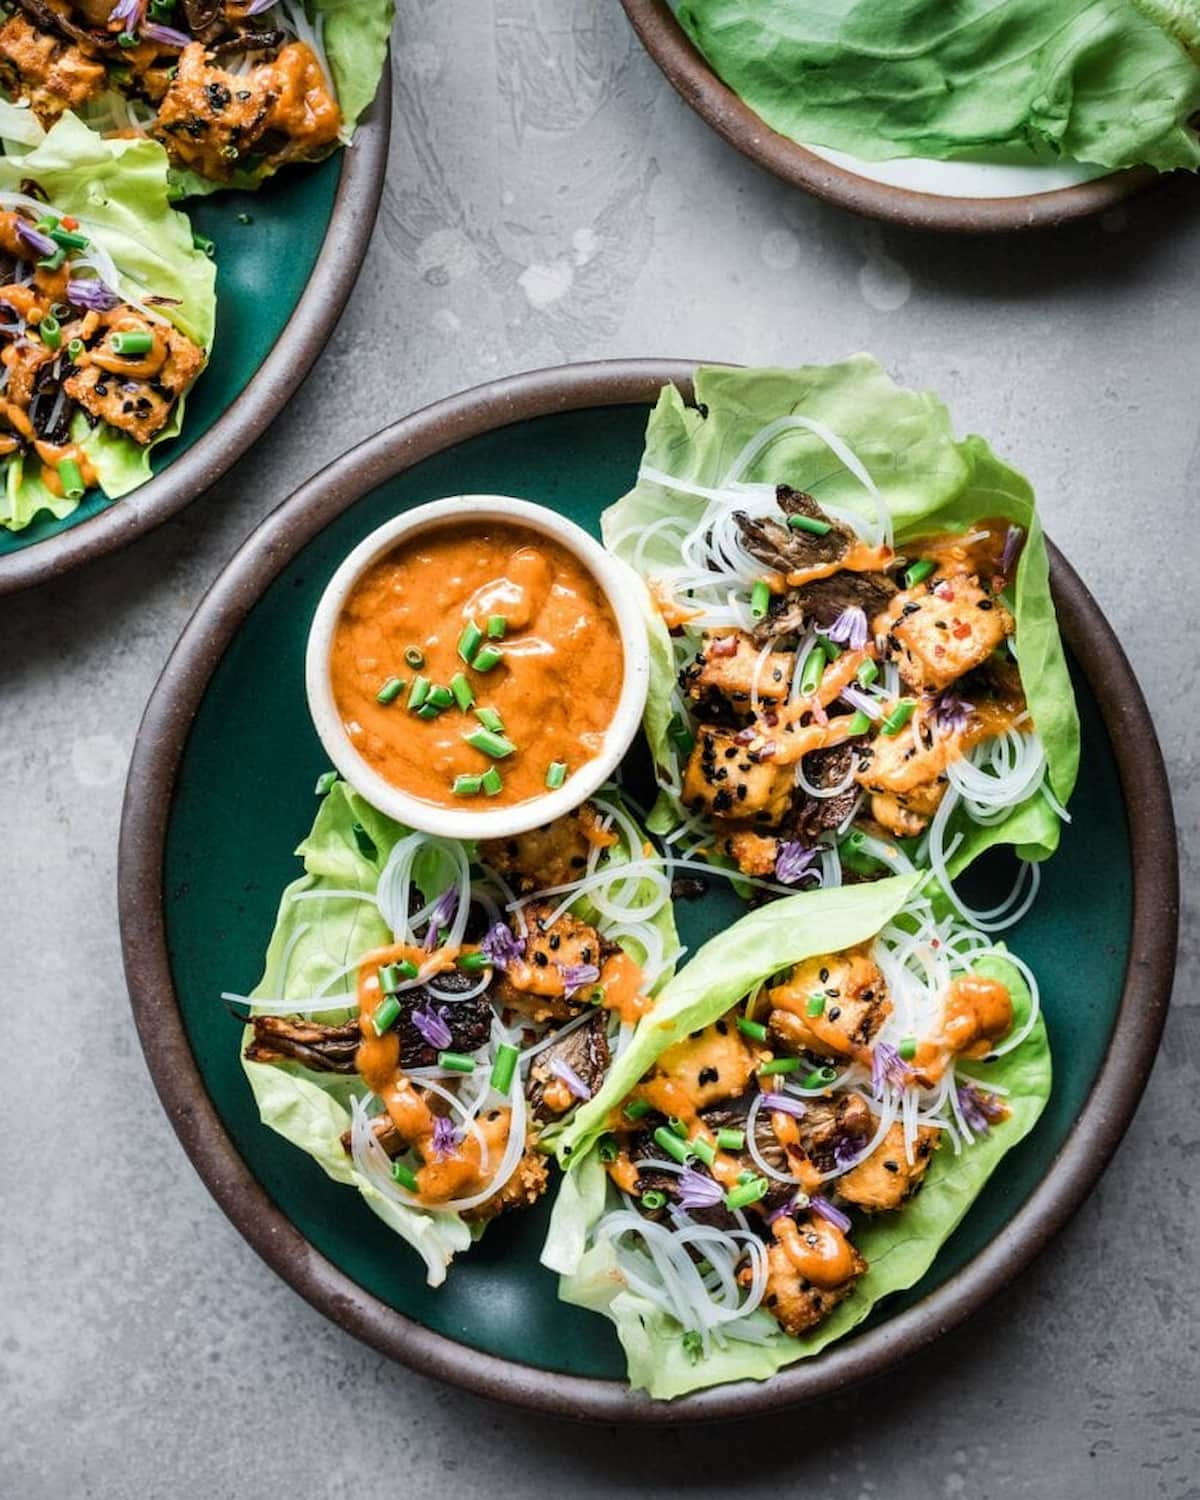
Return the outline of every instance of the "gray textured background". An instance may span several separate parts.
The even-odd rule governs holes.
[[[732,153],[677,101],[634,41],[614,0],[405,0],[395,54],[397,101],[391,170],[379,226],[349,311],[310,381],[258,451],[190,511],[125,553],[35,593],[0,602],[0,783],[6,790],[0,955],[5,1005],[0,1251],[0,1495],[5,1500],[75,1497],[374,1497],[717,1492],[919,1500],[939,1496],[1200,1496],[1196,1093],[1200,1075],[1196,940],[1186,937],[1174,1011],[1144,1106],[1097,1193],[1019,1287],[886,1384],[765,1426],[643,1436],[573,1429],[491,1407],[386,1364],[313,1313],[254,1257],[204,1192],[159,1110],[133,1034],[118,960],[114,854],[123,777],[140,712],[170,647],[210,579],[260,516],[349,444],[426,402],[503,373],[563,361],[640,353],[791,363],[874,350],[903,381],[937,387],[963,429],[980,430],[1034,478],[1050,529],[1108,611],[1140,674],[1172,767],[1189,885],[1197,847],[1197,707],[1194,494],[1200,479],[1197,373],[1200,195],[1189,181],[1058,237],[974,244],[877,229],[788,190]]]

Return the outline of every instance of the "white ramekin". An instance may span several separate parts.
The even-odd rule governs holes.
[[[645,705],[649,679],[649,650],[640,579],[572,521],[543,506],[512,497],[492,495],[464,495],[434,501],[405,512],[372,532],[342,562],[320,598],[309,634],[306,656],[306,693],[313,722],[324,749],[343,778],[375,808],[410,828],[457,839],[488,839],[510,837],[546,823],[576,808],[613,774],[637,732]],[[392,786],[364,760],[346,733],[334,701],[329,665],[334,631],[348,595],[370,565],[414,535],[458,518],[471,525],[495,521],[513,522],[555,540],[575,556],[596,579],[615,616],[623,647],[624,671],[622,690],[601,752],[569,777],[562,787],[515,806],[492,807],[483,798],[460,807],[440,807]]]

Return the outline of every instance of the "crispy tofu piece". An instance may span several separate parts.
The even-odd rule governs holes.
[[[545,1191],[548,1184],[548,1170],[545,1158],[534,1149],[527,1147],[512,1175],[499,1191],[473,1208],[462,1211],[462,1217],[469,1222],[487,1222],[508,1210],[532,1206]]]
[[[734,631],[721,634],[705,633],[699,653],[683,674],[683,683],[688,696],[697,702],[717,700],[749,714],[760,651],[749,634]],[[757,691],[762,702],[782,702],[788,695],[794,657],[788,652],[771,652],[757,673]]]
[[[746,830],[738,830],[723,840],[721,847],[745,874],[755,877],[765,878],[774,875],[780,839]]]
[[[887,610],[875,618],[874,633],[885,636],[887,655],[896,662],[904,682],[914,691],[936,693],[950,686],[964,673],[982,664],[1015,628],[1013,618],[1001,601],[984,592],[976,576],[961,574],[940,581],[934,590],[925,586],[898,594]]]
[[[870,1213],[891,1211],[902,1206],[920,1186],[934,1152],[940,1143],[940,1132],[933,1126],[919,1126],[913,1149],[914,1160],[910,1164],[906,1157],[903,1124],[897,1120],[889,1129],[878,1147],[863,1162],[835,1180],[837,1195],[842,1201]]]
[[[836,955],[818,956],[797,965],[785,982],[767,991],[769,1007],[768,1028],[772,1038],[790,1053],[805,1051],[821,1057],[852,1057],[856,1048],[867,1044],[892,1010],[885,979],[863,946]],[[816,995],[825,1000],[820,1015],[808,1015],[809,1000]]]
[[[945,767],[961,754],[961,734],[945,732],[934,735],[926,716],[917,715],[895,736],[879,734],[860,750],[859,768],[854,779],[873,794],[872,811],[875,820],[900,837],[919,834],[938,807],[946,790]]]
[[[108,85],[104,66],[58,36],[37,30],[22,14],[11,17],[0,30],[0,70],[16,76],[18,93],[28,100],[38,120],[48,127],[68,109],[76,110],[87,100],[103,92]]]
[[[835,1285],[816,1285],[803,1275],[782,1243],[776,1242],[769,1247],[767,1255],[768,1277],[762,1306],[775,1318],[786,1333],[797,1336],[819,1325],[838,1304],[851,1294],[858,1278],[867,1271],[867,1263],[854,1247],[846,1241],[848,1275]],[[815,1238],[828,1231],[812,1222],[799,1225],[798,1234],[802,1242],[807,1238]]]
[[[870,801],[871,818],[886,831],[900,838],[919,836],[927,826],[928,815],[916,812],[905,806],[898,797],[890,794],[874,794]]]
[[[732,732],[715,726],[700,725],[684,777],[682,799],[686,806],[707,812],[711,816],[769,827],[778,825],[791,805],[794,787],[793,767],[769,761],[753,761],[745,747],[738,744]]]
[[[536,1022],[552,1019],[564,1020],[579,1013],[588,1002],[589,986],[568,997],[564,968],[591,964],[600,969],[605,951],[603,942],[595,928],[566,912],[547,927],[546,919],[554,909],[552,903],[533,903],[524,910],[528,926],[525,957],[510,962],[504,974],[497,976],[492,988],[493,1000],[503,1008],[512,1008]]]
[[[747,1088],[757,1063],[757,1054],[747,1043],[732,1021],[722,1019],[693,1034],[664,1051],[654,1067],[650,1089],[655,1096],[686,1096],[695,1112],[719,1101],[738,1096]],[[668,1108],[664,1113],[679,1112]]]
[[[586,804],[549,824],[512,838],[481,842],[479,853],[481,861],[512,881],[518,891],[523,893],[578,880],[584,871],[590,851],[595,846],[610,847],[617,842],[616,834],[601,828],[601,817],[590,803]]]
[[[161,368],[151,381],[120,375],[95,365],[85,364],[65,380],[63,387],[68,397],[76,401],[88,412],[127,433],[140,443],[149,443],[168,421],[175,401],[188,387],[203,367],[205,360],[204,352],[181,332],[168,326],[159,333],[167,342],[167,356]]]

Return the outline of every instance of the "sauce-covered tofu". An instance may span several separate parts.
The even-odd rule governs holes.
[[[940,1139],[940,1132],[934,1127],[919,1125],[913,1151],[913,1161],[909,1162],[906,1154],[903,1125],[897,1120],[889,1129],[877,1148],[863,1162],[835,1180],[837,1195],[845,1203],[870,1213],[890,1211],[901,1207],[921,1184]]]
[[[818,956],[797,965],[784,983],[767,990],[769,1033],[789,1052],[805,1051],[821,1057],[848,1057],[870,1041],[892,1009],[883,975],[863,947],[832,955]]]
[[[723,700],[736,709],[741,708],[750,711],[755,691],[762,702],[780,702],[788,696],[794,659],[792,652],[770,651],[760,663],[761,649],[745,632],[734,631],[721,634],[705,633],[698,653],[683,675],[683,683],[688,696],[694,701]]]
[[[1001,601],[987,593],[974,575],[960,574],[938,581],[932,589],[924,585],[899,594],[874,622],[874,632],[886,638],[887,655],[896,662],[904,682],[914,691],[936,693],[950,686],[964,673],[981,665],[1015,628],[1013,618]]]
[[[24,16],[18,14],[11,17],[0,29],[0,75],[6,76],[11,91],[17,98],[27,99],[37,119],[48,126],[67,110],[76,110],[89,99],[103,92],[108,85],[104,65],[61,37],[37,30]]]
[[[733,732],[716,726],[700,725],[684,777],[682,799],[689,808],[706,811],[715,817],[773,827],[781,821],[791,804],[794,785],[793,767],[766,760],[754,761],[744,746],[738,744]]]

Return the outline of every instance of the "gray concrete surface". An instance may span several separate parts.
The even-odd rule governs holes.
[[[982,431],[1034,477],[1052,532],[1100,598],[1143,679],[1173,772],[1190,893],[1198,848],[1195,492],[1199,486],[1200,194],[1190,181],[1060,236],[975,245],[873,228],[788,190],[734,155],[676,100],[634,42],[614,0],[406,0],[397,36],[395,143],[383,213],[352,304],[313,377],[260,449],[201,503],[123,555],[0,607],[0,783],[4,788],[0,965],[5,1001],[0,1202],[0,1495],[6,1500],[277,1497],[372,1500],[396,1496],[770,1494],[895,1499],[1200,1495],[1200,1327],[1197,1320],[1200,1019],[1196,937],[1186,936],[1174,1011],[1143,1108],[1097,1193],[1021,1286],[883,1386],[759,1427],[648,1435],[579,1430],[496,1409],[387,1364],[326,1323],[258,1262],[208,1197],[159,1111],[130,1024],[118,957],[114,854],[124,771],[141,709],[174,639],[211,578],[259,517],[347,445],[423,403],[500,374],[560,361],[639,353],[798,363],[870,348],[903,380],[937,387],[963,427]]]

